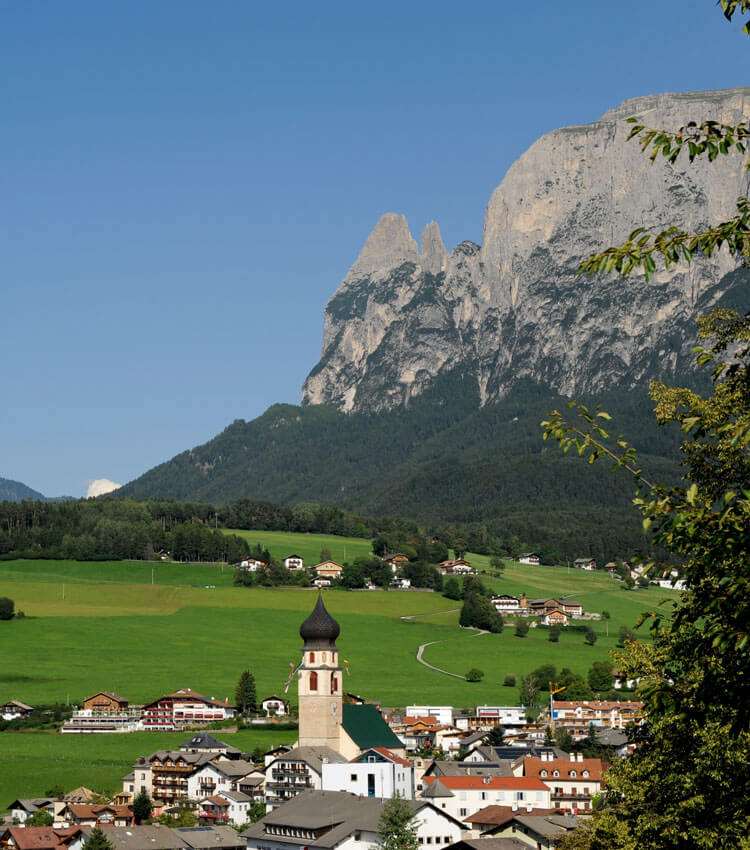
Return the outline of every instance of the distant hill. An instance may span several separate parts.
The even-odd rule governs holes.
[[[289,504],[310,501],[350,508],[372,514],[410,517],[428,526],[455,524],[475,529],[477,536],[508,542],[515,535],[531,546],[553,545],[560,557],[577,552],[594,556],[629,551],[644,544],[639,517],[631,506],[632,482],[601,467],[583,464],[542,441],[539,423],[551,409],[565,405],[565,399],[532,382],[521,382],[502,401],[479,408],[475,381],[457,373],[442,377],[408,407],[377,413],[345,414],[329,406],[275,405],[252,422],[237,420],[215,438],[160,465],[117,491],[117,496],[171,498],[224,504],[243,497],[269,499]],[[598,399],[615,417],[615,429],[629,435],[641,450],[644,467],[662,479],[678,476],[675,434],[656,427],[644,389],[627,394],[604,394]]]
[[[0,478],[0,501],[7,501],[18,502],[23,500],[46,501],[46,497],[22,483],[8,479]]]

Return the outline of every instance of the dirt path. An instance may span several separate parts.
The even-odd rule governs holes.
[[[423,644],[419,646],[416,656],[418,662],[430,669],[445,675],[465,681],[467,677],[453,673],[435,666],[423,659],[423,651],[429,646],[444,642],[446,641],[431,641]],[[478,636],[490,633],[488,632],[477,628],[473,636]]]

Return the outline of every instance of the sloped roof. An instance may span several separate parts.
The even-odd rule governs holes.
[[[174,830],[164,826],[156,825],[141,825],[139,826],[117,827],[106,827],[106,837],[117,850],[170,850],[182,850],[190,845]],[[89,837],[93,828],[85,826],[82,830]]]
[[[465,818],[465,822],[478,826],[489,825],[501,825],[508,822],[520,813],[518,809],[514,809],[512,806],[492,805],[486,807],[471,815]],[[555,814],[557,810],[553,809],[535,808],[527,814],[543,815]]]
[[[601,781],[602,775],[602,761],[598,758],[586,758],[574,761],[560,758],[546,761],[532,757],[525,757],[524,762],[524,772],[527,777],[539,777],[542,771],[546,771],[548,778],[552,778],[554,770],[560,773],[558,779],[582,779],[582,771],[588,771],[590,781]],[[575,776],[571,776],[571,771],[575,771]]]
[[[197,850],[207,850],[214,847],[235,848],[245,848],[246,843],[233,828],[226,826],[204,826],[202,827],[174,828],[172,831],[185,841],[186,845]]]
[[[37,850],[41,848],[56,848],[64,846],[64,840],[82,831],[79,827],[56,828],[39,826],[37,827],[11,827],[0,833],[0,837],[11,836],[18,850]]]
[[[422,796],[426,799],[442,797],[452,797],[455,795],[438,779],[428,785],[428,786],[424,791]]]
[[[322,773],[322,765],[325,761],[333,763],[342,763],[348,761],[341,754],[326,746],[304,746],[302,747],[296,747],[278,756],[276,760],[267,766],[266,765],[265,771],[276,761],[302,761],[318,773]]]
[[[210,734],[206,732],[196,732],[191,738],[179,745],[179,749],[195,749],[216,750],[221,749],[229,751],[237,751],[236,749],[220,741]]]
[[[349,704],[343,704],[343,711],[342,724],[345,731],[360,749],[383,747],[390,749],[403,749],[404,745],[387,724],[375,706],[368,704],[357,705]]]

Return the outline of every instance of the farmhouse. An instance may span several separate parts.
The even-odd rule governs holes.
[[[492,597],[492,603],[496,609],[500,614],[517,613],[521,612],[520,598],[506,594],[502,594],[497,596]]]
[[[301,571],[305,568],[303,559],[300,555],[292,554],[284,558],[282,562],[285,568],[291,571]]]
[[[266,563],[256,558],[245,558],[239,564],[239,568],[247,570],[251,572],[256,572],[266,566]]]
[[[34,708],[16,700],[12,700],[0,706],[0,716],[4,720],[12,720],[22,718],[26,718],[30,716],[34,710]]]
[[[129,705],[129,701],[125,698],[113,692],[99,692],[84,699],[83,704],[83,710],[93,713],[116,714],[126,711]]]
[[[440,573],[444,575],[459,575],[473,573],[470,562],[463,559],[458,559],[454,560],[447,560],[440,563],[439,568]]]
[[[43,810],[53,813],[54,805],[54,800],[51,798],[19,798],[10,803],[8,807],[13,820],[23,825],[28,818],[38,811]]]
[[[596,560],[592,558],[579,558],[574,560],[574,567],[579,569],[588,570],[595,570],[597,565],[596,564]]]
[[[289,714],[289,701],[277,696],[273,695],[268,697],[267,697],[261,701],[261,710],[268,716],[284,716]]]
[[[524,553],[519,556],[519,562],[524,564],[533,565],[540,565],[540,556],[536,553]]]
[[[622,730],[629,723],[642,723],[644,703],[639,701],[628,701],[586,700],[584,701],[553,701],[551,719],[555,727],[564,727],[577,741],[588,735],[589,725]]]
[[[324,560],[313,567],[318,577],[325,578],[339,578],[343,570],[343,566],[332,560]]]
[[[98,805],[78,803],[68,803],[56,816],[56,821],[59,821],[61,826],[128,826],[134,822],[132,810],[128,805]]]

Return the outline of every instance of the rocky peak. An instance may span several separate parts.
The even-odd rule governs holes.
[[[392,269],[406,262],[416,262],[419,254],[417,243],[411,235],[406,217],[393,213],[387,213],[382,216],[369,236],[358,258],[347,276],[348,278],[361,277]]]
[[[587,393],[618,385],[628,387],[652,377],[665,377],[690,365],[696,318],[740,286],[736,260],[724,251],[658,272],[650,284],[636,273],[624,284],[615,274],[590,280],[576,274],[582,258],[622,240],[639,224],[657,231],[673,223],[691,232],[734,215],[736,197],[747,188],[742,155],[721,156],[712,164],[703,157],[690,164],[684,154],[673,165],[660,158],[653,164],[627,136],[631,127],[624,119],[637,114],[650,127],[676,129],[690,121],[716,120],[730,125],[750,120],[750,87],[723,91],[655,95],[628,100],[591,124],[561,128],[542,137],[514,163],[491,197],[485,215],[482,247],[463,242],[447,255],[437,223],[429,223],[422,234],[420,255],[405,218],[392,213],[383,216],[366,242],[361,255],[326,308],[323,352],[303,388],[303,403],[332,403],[345,410],[384,409],[407,403],[440,375],[456,369],[475,376],[482,402],[501,397],[520,378],[532,378],[568,395]]]

